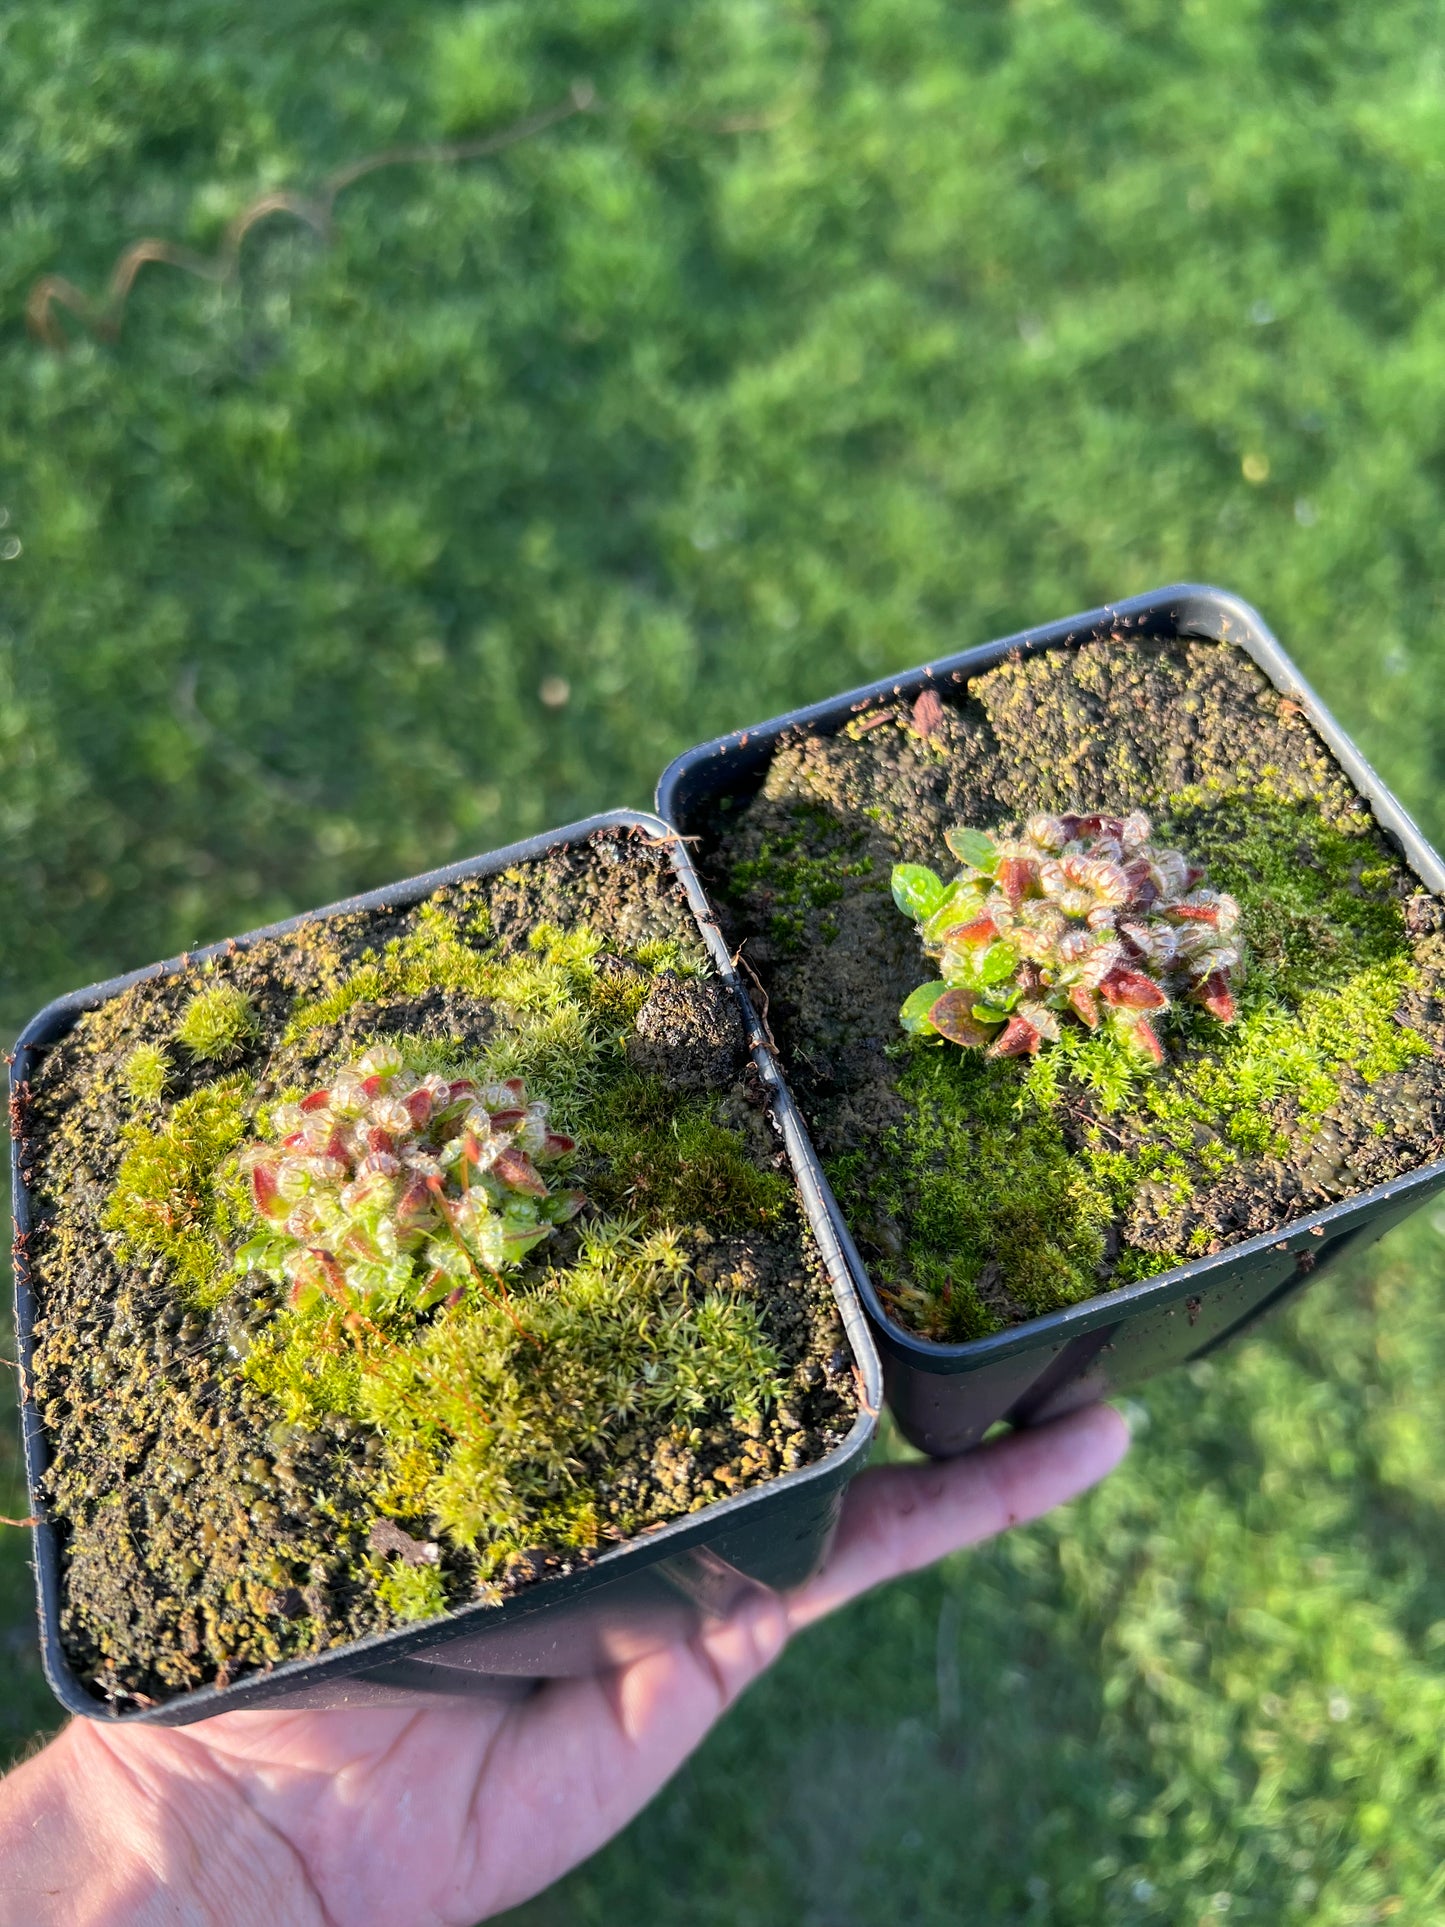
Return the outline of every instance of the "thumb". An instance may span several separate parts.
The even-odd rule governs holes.
[[[1120,1414],[1100,1404],[1038,1429],[1019,1432],[966,1456],[946,1462],[877,1467],[861,1474],[849,1488],[833,1553],[822,1571],[790,1597],[790,1628],[804,1627],[873,1587],[1042,1514],[1089,1487],[1112,1470],[1127,1450],[1130,1432]]]

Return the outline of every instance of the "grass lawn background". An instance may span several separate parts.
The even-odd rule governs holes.
[[[697,738],[1020,626],[1183,577],[1221,582],[1251,598],[1436,841],[1445,836],[1441,497],[1445,471],[1440,6],[1281,8],[1243,0],[848,0],[808,8],[759,0],[505,0],[493,5],[307,0],[241,17],[215,0],[11,0],[0,33],[0,1014],[11,1034],[40,1001],[81,981],[617,803],[643,804],[664,761]],[[632,1830],[517,1923],[1232,1922],[1424,1922],[1445,1908],[1445,1564],[1444,1235],[1421,1218],[1237,1352],[1147,1389],[1134,1459],[1107,1488],[1049,1522],[878,1596],[799,1644]],[[226,284],[147,267],[116,340],[49,350],[25,333],[26,293],[47,272],[98,292],[123,244],[153,234],[207,256],[246,204],[398,142],[472,138],[559,100],[585,78],[597,107],[494,160],[384,169],[340,194],[329,245],[284,216],[254,228]],[[0,1740],[16,1750],[53,1717],[33,1660],[24,1540],[0,1536]],[[9,1425],[0,1506],[23,1510]]]

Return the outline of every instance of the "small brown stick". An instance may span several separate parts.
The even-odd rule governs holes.
[[[865,1415],[872,1417],[877,1415],[878,1407],[869,1403],[866,1395],[862,1373],[855,1362],[851,1369],[856,1394],[860,1408]]]
[[[741,966],[746,973],[760,1000],[759,1021],[770,1049],[777,1055],[779,1049],[772,1031],[770,1021],[770,1004],[768,994],[757,974],[745,956],[741,944],[733,959],[734,967]]]
[[[32,1528],[42,1522],[38,1515],[33,1515],[23,1518],[13,1518],[0,1515],[0,1526],[16,1528]]]
[[[917,735],[930,742],[942,728],[944,717],[943,705],[935,690],[926,687],[916,699],[912,708],[912,722]]]

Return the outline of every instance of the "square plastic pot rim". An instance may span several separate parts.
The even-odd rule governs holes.
[[[1185,583],[1165,587],[967,649],[710,740],[681,754],[664,770],[656,792],[657,814],[672,824],[687,828],[688,793],[702,769],[727,757],[739,776],[766,764],[780,736],[822,725],[830,734],[847,716],[945,684],[958,685],[1014,655],[1034,654],[1110,634],[1159,635],[1227,642],[1244,650],[1282,694],[1299,708],[1371,809],[1379,829],[1430,893],[1445,896],[1445,863],[1299,673],[1258,612],[1238,595],[1206,585]],[[1266,1251],[1306,1253],[1342,1219],[1364,1219],[1385,1206],[1438,1188],[1445,1179],[1445,1160],[1438,1160],[1365,1192],[1356,1192],[1257,1237],[976,1340],[939,1344],[900,1325],[881,1301],[824,1174],[821,1181],[853,1279],[885,1351],[914,1367],[942,1375],[966,1372],[1036,1346],[1041,1338],[1062,1341],[1117,1322],[1128,1307],[1145,1299],[1160,1305],[1187,1300],[1219,1275]]]
[[[647,812],[619,810],[598,814],[487,853],[328,904],[68,993],[44,1005],[19,1034],[9,1069],[12,1100],[25,1082],[36,1050],[63,1035],[78,1015],[142,982],[159,979],[324,918],[415,904],[448,884],[505,870],[612,830],[632,831],[665,846],[714,968],[740,1001],[753,1058],[784,1140],[809,1224],[819,1246],[854,1359],[859,1411],[846,1438],[813,1464],[780,1474],[687,1515],[649,1528],[569,1572],[552,1575],[495,1606],[478,1601],[414,1626],[370,1634],[244,1677],[227,1686],[206,1685],[174,1696],[154,1707],[118,1713],[84,1687],[69,1666],[60,1641],[60,1534],[47,1515],[40,1487],[49,1456],[30,1387],[36,1302],[24,1246],[33,1223],[19,1140],[11,1139],[15,1309],[24,1454],[31,1512],[36,1517],[34,1555],[43,1664],[52,1691],[69,1712],[121,1722],[187,1723],[217,1712],[262,1705],[320,1676],[350,1677],[471,1633],[541,1614],[614,1579],[721,1536],[744,1521],[761,1502],[817,1485],[833,1488],[860,1470],[871,1444],[882,1402],[881,1368],[872,1332],[855,1295],[853,1265],[835,1234],[836,1207],[743,984],[739,980],[683,841],[671,826]]]

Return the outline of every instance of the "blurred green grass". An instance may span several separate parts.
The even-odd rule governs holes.
[[[662,763],[696,738],[1025,624],[1184,577],[1218,581],[1255,600],[1374,762],[1440,838],[1442,394],[1438,6],[1278,8],[1258,0],[849,0],[808,8],[771,0],[417,0],[306,0],[240,17],[214,0],[11,0],[0,29],[0,845],[0,1013],[9,1027],[72,984],[611,804],[645,802]],[[793,1652],[634,1829],[518,1921],[794,1922],[1423,1921],[1440,1912],[1442,1579],[1441,1235],[1419,1222],[1234,1355],[1148,1390],[1150,1424],[1126,1473],[1060,1518],[868,1602]],[[473,137],[559,99],[586,78],[597,109],[489,162],[386,169],[342,194],[330,245],[279,216],[251,233],[233,284],[145,269],[117,340],[52,352],[25,335],[24,300],[43,272],[99,292],[121,246],[148,233],[209,253],[241,207],[396,142]],[[0,1540],[0,1743],[19,1746],[49,1715],[29,1649],[23,1545]],[[24,1510],[8,1456],[4,1510]]]

